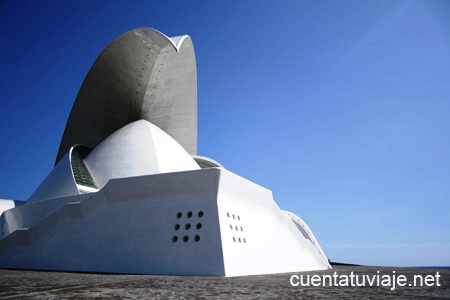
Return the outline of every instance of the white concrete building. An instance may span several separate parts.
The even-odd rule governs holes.
[[[123,34],[107,47],[95,62],[81,88],[68,121],[54,169],[24,204],[16,207],[13,200],[0,200],[0,268],[123,273],[144,274],[232,276],[316,270],[331,268],[326,257],[308,226],[295,214],[281,210],[274,200],[270,191],[227,170],[214,160],[197,155],[197,105],[195,59],[191,39],[187,36],[170,38],[153,29],[136,29]]]

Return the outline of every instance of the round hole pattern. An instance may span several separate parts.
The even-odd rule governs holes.
[[[201,236],[198,233],[190,237],[189,232],[193,232],[190,230],[195,227],[196,230],[199,230],[203,228],[203,223],[197,221],[197,224],[193,219],[194,225],[190,222],[185,223],[183,227],[180,223],[176,223],[173,227],[175,231],[182,231],[182,236],[176,235],[172,236],[172,242],[175,243],[182,240],[185,244],[190,241],[198,242],[201,240]],[[191,219],[196,217],[201,218],[205,217],[204,211],[195,211],[197,212],[189,211],[185,212],[179,211],[176,214],[176,219]]]
[[[242,225],[241,227],[242,221],[242,219],[240,215],[236,213],[231,212],[227,212],[226,215],[229,220],[230,218],[230,225],[229,223],[230,229],[231,231],[235,232],[233,238],[233,242],[238,243],[247,243],[247,241],[243,235],[244,229]]]

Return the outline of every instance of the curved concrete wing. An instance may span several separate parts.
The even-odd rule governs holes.
[[[98,188],[85,164],[83,159],[91,150],[91,149],[82,145],[75,145],[68,151],[44,180],[29,198],[28,203],[44,200],[75,195],[82,193],[88,193],[97,192]]]
[[[331,267],[326,256],[318,242],[312,231],[306,223],[305,221],[295,214],[289,211],[283,210],[282,209],[283,214],[288,218],[293,221],[297,228],[300,232],[305,238],[305,239],[310,241],[310,242],[316,249],[328,266],[330,269]]]
[[[115,131],[130,123],[140,119],[144,119],[154,124],[166,132],[185,148],[189,154],[195,155],[197,151],[197,92],[195,55],[191,39],[187,36],[170,38],[156,30],[145,28],[138,28],[125,33],[112,42],[99,56],[88,73],[78,94],[66,126],[57,156],[55,165],[74,144],[82,144],[93,148]]]
[[[15,207],[15,203],[14,200],[4,199],[0,199],[0,215],[5,211]]]
[[[208,157],[203,156],[193,155],[192,157],[201,168],[207,168],[216,167],[225,168],[220,163]]]
[[[69,150],[58,163],[54,169],[53,169],[39,186],[28,199],[28,203],[49,199],[68,196],[80,194],[75,180],[73,174],[71,166],[71,157],[72,151]]]

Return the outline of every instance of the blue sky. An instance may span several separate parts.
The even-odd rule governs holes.
[[[198,153],[219,161],[229,170],[271,190],[280,207],[295,213],[308,222],[330,260],[373,265],[415,266],[450,265],[450,34],[450,1],[440,1],[132,1],[13,1],[0,1],[0,67],[0,142],[0,198],[25,200],[52,169],[68,116],[77,93],[90,67],[102,50],[117,36],[135,27],[152,27],[170,36],[189,34],[193,40],[197,59],[199,120]]]

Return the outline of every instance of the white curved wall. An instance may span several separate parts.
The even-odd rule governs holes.
[[[292,219],[278,208],[270,191],[222,168],[209,168],[197,170],[118,179],[112,180],[99,192],[30,203],[7,211],[0,218],[0,232],[3,223],[4,239],[0,238],[0,268],[123,273],[211,276],[236,276],[317,270],[330,268],[327,259],[319,253],[310,241],[312,235],[308,233],[308,239],[301,233]]]
[[[71,151],[68,151],[55,167],[29,198],[28,201],[29,202],[55,198],[73,195],[78,195],[79,191],[73,176],[69,156],[70,158]]]
[[[220,169],[220,181],[217,199],[224,260],[224,267],[226,276],[236,276],[319,270],[330,268],[329,263],[310,241],[303,236],[291,219],[282,212],[274,200],[271,191],[226,170]]]
[[[329,264],[328,260],[320,245],[317,240],[312,231],[306,223],[305,221],[295,214],[289,211],[283,210],[282,211],[282,212],[288,219],[292,220],[298,229],[302,234],[317,250],[317,251],[321,256],[326,263]]]
[[[99,188],[102,188],[110,179],[182,171],[200,169],[198,165],[182,146],[161,129],[147,121],[143,120],[139,120],[129,124],[112,134],[87,155],[84,160],[93,177]]]
[[[5,211],[15,207],[15,204],[13,200],[0,199],[0,215]]]

